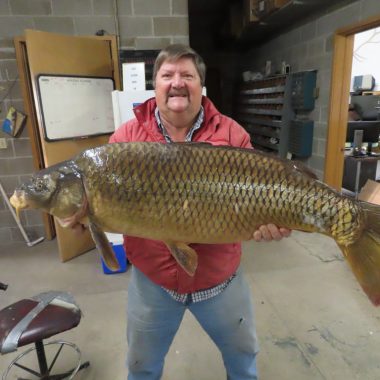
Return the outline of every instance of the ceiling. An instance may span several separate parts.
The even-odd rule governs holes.
[[[232,35],[230,31],[230,9],[232,4],[237,4],[242,7],[245,0],[188,0],[189,14],[189,25],[190,43],[196,50],[201,51],[207,49],[244,49],[248,44],[252,47],[252,44],[259,45],[288,29],[305,22],[314,17],[351,3],[358,0],[293,0],[281,9],[264,18],[256,23],[250,23],[243,31],[239,39]]]

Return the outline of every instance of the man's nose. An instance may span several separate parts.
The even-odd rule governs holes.
[[[184,86],[184,81],[181,75],[179,74],[175,74],[173,77],[172,86],[176,88],[180,88]]]

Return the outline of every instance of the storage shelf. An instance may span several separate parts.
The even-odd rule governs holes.
[[[295,73],[265,78],[248,82],[242,83],[237,96],[235,107],[236,112],[235,118],[247,131],[250,135],[252,143],[259,148],[269,149],[277,152],[281,158],[286,158],[289,152],[299,157],[307,157],[311,155],[313,132],[313,121],[304,118],[305,112],[310,112],[314,107],[314,97],[316,81],[316,70],[308,70]],[[272,93],[281,89],[283,91],[276,96],[267,96]]]
[[[235,118],[240,122],[250,135],[252,144],[259,149],[269,150],[285,158],[287,153],[288,141],[288,131],[289,121],[292,115],[290,109],[290,95],[291,89],[289,77],[284,75],[280,75],[242,83],[236,103],[236,114]]]
[[[260,95],[265,94],[282,93],[285,91],[285,87],[283,86],[276,86],[278,87],[273,87],[261,88],[249,90],[242,90],[240,93],[243,95]]]
[[[257,99],[258,98],[253,99],[247,98],[249,99],[243,99],[238,103],[245,104],[283,104],[285,98],[279,97],[275,98],[271,98]]]

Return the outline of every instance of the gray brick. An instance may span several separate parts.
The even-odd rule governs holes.
[[[307,53],[307,45],[306,43],[303,43],[295,45],[291,47],[290,48],[290,59],[292,62],[295,61],[301,63],[302,59],[303,59],[306,57]]]
[[[380,13],[380,2],[377,0],[361,0],[360,17],[361,19],[365,19],[371,17],[376,14]]]
[[[188,17],[153,17],[154,29],[154,35],[158,36],[173,35],[173,36],[178,35],[188,35],[189,31],[188,30]]]
[[[172,39],[172,43],[177,43],[182,44],[189,45],[189,36],[178,36],[180,37],[174,36]]]
[[[114,1],[115,0],[93,0],[94,14],[97,15],[113,15],[114,13],[113,5]]]
[[[334,48],[334,35],[331,35],[326,38],[325,47],[325,51],[328,53],[332,53]]]
[[[156,37],[158,38],[152,37],[137,37],[135,41],[135,45],[136,49],[161,49],[167,46],[171,43],[171,39],[169,38],[164,38]]]
[[[302,36],[302,40],[305,41],[311,40],[312,39],[316,37],[316,21],[312,21],[312,22],[306,24],[301,27],[300,28],[300,35]]]
[[[11,229],[7,227],[3,228],[0,228],[0,245],[1,245],[10,244],[8,243],[12,240],[12,236]]]
[[[317,74],[317,86],[322,87],[326,87],[330,88],[331,80],[331,70],[319,70]]]
[[[22,99],[21,92],[20,84],[19,81],[1,81],[0,84],[0,99],[4,98],[5,97],[13,100],[14,99]]]
[[[8,107],[5,101],[1,103],[0,104],[0,120],[4,120],[6,116],[8,111]],[[1,88],[1,84],[0,86]]]
[[[29,139],[21,138],[17,138],[19,139],[14,139],[13,144],[14,144],[15,152],[15,156],[18,157],[32,157],[32,154],[31,143]]]
[[[57,33],[67,34],[74,35],[74,26],[73,19],[69,17],[35,17],[34,20],[37,29],[43,31]]]
[[[328,122],[329,112],[329,107],[327,106],[322,106],[321,109],[320,121],[322,122],[326,122],[326,123]]]
[[[84,16],[82,17],[75,17],[74,19],[75,31],[77,35],[94,35],[99,30],[105,30],[109,34],[116,34],[115,29],[114,18],[110,16],[92,16],[90,17]]]
[[[324,139],[315,139],[317,142],[317,150],[316,154],[320,156],[325,156],[326,144],[326,140]]]
[[[1,0],[0,3],[0,15],[9,15],[10,13],[10,9],[8,0]]]
[[[0,60],[5,59],[15,59],[16,57],[14,49],[9,49],[9,48],[7,49],[1,49],[0,52]]]
[[[309,42],[307,46],[307,54],[308,58],[312,58],[318,56],[324,55],[325,53],[325,41],[326,39],[321,37],[310,41]]]
[[[153,1],[149,0],[136,0],[138,1],[134,1],[134,14],[137,15],[170,15],[170,0],[157,0]]]
[[[133,15],[132,4],[132,0],[123,0],[117,2],[118,8],[118,14],[121,16],[126,16]]]
[[[353,23],[360,20],[360,2],[356,2],[344,8],[340,9],[321,18],[317,22],[317,35],[329,35],[335,32],[339,28]]]
[[[6,210],[2,211],[0,211],[0,228],[15,226],[17,226],[17,224],[8,208]],[[21,212],[20,217],[21,223],[24,225],[26,222],[25,214],[24,216]]]
[[[188,15],[188,0],[172,0],[172,14],[175,15]]]
[[[324,171],[325,157],[323,156],[314,155],[306,162],[314,169],[319,170],[323,172]]]
[[[3,80],[12,81],[18,78],[18,73],[17,64],[16,60],[0,60],[0,76]]]
[[[23,174],[25,175],[33,172],[34,168],[33,167],[33,163],[31,158],[8,158],[4,159],[0,158],[0,176],[7,175],[19,175]]]
[[[120,22],[119,26],[120,30],[120,33],[123,38],[134,38],[138,36],[140,37],[147,36],[152,36],[153,34],[152,21],[151,17],[127,17],[122,16],[124,17],[120,17]]]
[[[7,206],[6,206],[5,202],[1,196],[0,198],[0,211],[2,211],[6,210]]]
[[[13,146],[11,138],[5,138],[7,146],[7,148],[5,149],[0,149],[0,158],[4,158],[2,159],[8,158],[12,158],[14,157],[14,153]],[[7,136],[9,137],[8,134]]]
[[[9,197],[12,195],[16,187],[20,184],[19,179],[20,178],[16,175],[11,175],[7,176],[2,176],[0,179],[3,186],[4,190]]]
[[[85,15],[89,15],[93,14],[91,0],[52,0],[52,14],[55,15],[72,16]]]
[[[318,138],[317,140],[314,136],[312,144],[312,154],[315,155],[318,153]]]
[[[19,35],[23,35],[25,29],[35,29],[35,25],[32,17],[21,16],[7,17],[0,16],[0,36],[3,38],[11,37],[12,38]]]
[[[292,30],[286,34],[284,39],[282,43],[281,42],[281,47],[286,50],[286,48],[287,46],[296,44],[301,42],[305,40],[303,36],[301,36],[301,30],[298,28]]]
[[[26,225],[29,226],[36,226],[43,225],[43,223],[42,212],[38,210],[28,210],[24,212],[24,213],[26,217]]]
[[[14,48],[14,43],[13,38],[9,37],[7,38],[0,38],[0,49],[5,48]]]
[[[324,139],[325,140],[327,136],[327,129],[328,131],[327,124],[325,123],[315,123],[314,128],[314,138]]]
[[[50,0],[9,0],[12,14],[15,15],[51,15],[51,4]]]

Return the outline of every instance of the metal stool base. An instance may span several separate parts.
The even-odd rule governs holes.
[[[91,364],[88,361],[82,364],[81,361],[81,353],[79,349],[75,344],[61,340],[44,343],[41,341],[35,343],[35,347],[30,348],[19,355],[12,361],[4,373],[3,372],[2,380],[6,380],[9,373],[13,367],[17,367],[25,371],[26,374],[32,374],[34,378],[18,378],[18,380],[31,380],[36,378],[44,380],[58,380],[63,379],[72,380],[79,370],[86,368]],[[50,375],[64,345],[68,346],[76,352],[77,356],[77,366],[63,373]],[[39,373],[18,363],[25,356],[33,351],[36,351],[39,365]],[[50,345],[60,345],[54,357],[49,366],[48,365],[45,353],[44,347]]]

